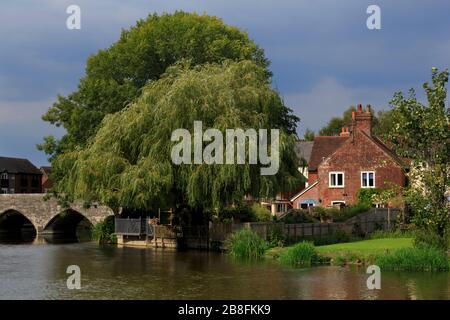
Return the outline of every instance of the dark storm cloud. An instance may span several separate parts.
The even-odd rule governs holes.
[[[299,129],[300,135],[306,127],[318,130],[332,116],[341,114],[347,106],[358,103],[370,103],[379,109],[388,107],[388,102],[394,91],[415,87],[419,89],[422,82],[428,79],[432,65],[441,68],[450,66],[450,20],[448,16],[450,5],[449,1],[350,1],[244,0],[173,1],[63,0],[19,1],[7,0],[1,2],[0,19],[0,134],[3,138],[0,143],[0,155],[28,157],[38,165],[45,164],[45,156],[36,150],[35,146],[47,134],[61,135],[62,131],[56,129],[41,121],[40,117],[59,94],[66,94],[76,89],[79,78],[83,76],[86,58],[99,49],[105,48],[118,39],[121,28],[127,28],[151,12],[172,12],[176,9],[220,16],[227,23],[238,26],[247,32],[265,51],[267,56],[272,62],[273,82],[286,101],[302,119]],[[80,5],[82,12],[82,30],[66,30],[66,7],[72,4]],[[369,31],[366,27],[366,8],[370,3],[381,6],[382,30]]]

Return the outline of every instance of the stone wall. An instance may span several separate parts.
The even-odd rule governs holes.
[[[43,232],[45,228],[51,220],[60,214],[66,211],[66,209],[60,206],[55,198],[44,200],[45,194],[0,194],[0,216],[5,213],[12,210],[19,212],[32,222],[38,233]],[[70,209],[82,215],[94,225],[107,217],[114,214],[110,208],[103,206],[97,206],[95,205],[89,208],[84,208],[82,202],[77,202],[71,205]]]

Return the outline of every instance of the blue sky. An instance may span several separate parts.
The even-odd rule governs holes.
[[[446,68],[450,67],[450,0],[417,1],[407,0],[385,1],[344,0],[340,1],[261,0],[155,1],[133,0],[129,1],[111,0],[2,0],[0,14],[0,155],[28,158],[39,166],[47,163],[45,155],[36,149],[35,145],[41,142],[43,136],[50,134],[60,136],[65,132],[42,121],[41,116],[55,100],[57,94],[67,94],[76,89],[79,79],[83,76],[86,58],[99,49],[107,47],[118,39],[121,29],[134,25],[135,21],[153,12],[172,12],[176,9],[214,15],[222,18],[226,23],[240,27],[265,50],[266,56],[272,61],[271,68],[274,74],[273,82],[287,103],[301,119],[298,131],[300,136],[307,127],[318,131],[332,116],[339,115],[350,105],[371,103],[376,109],[386,109],[394,91],[405,91],[412,87],[420,91],[422,82],[429,80],[431,67]],[[81,7],[81,30],[67,30],[66,25],[66,9],[71,3]],[[370,30],[366,28],[367,8],[371,3],[381,7],[381,30]]]

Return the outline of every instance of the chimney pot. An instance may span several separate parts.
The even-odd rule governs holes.
[[[371,106],[372,105],[368,104],[366,106],[366,111],[367,113],[371,113]]]
[[[362,112],[362,104],[358,104],[357,107],[357,112]]]

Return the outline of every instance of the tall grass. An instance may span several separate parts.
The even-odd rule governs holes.
[[[102,221],[92,226],[91,233],[93,239],[97,241],[101,244],[113,244],[117,243],[117,238],[114,233],[114,217],[107,217]]]
[[[378,256],[376,259],[376,264],[383,270],[420,271],[449,271],[449,262],[446,252],[437,248],[429,246],[420,246],[422,247],[404,248],[398,249],[385,255]]]
[[[236,258],[260,258],[263,256],[267,246],[266,242],[252,230],[244,228],[232,234],[227,241],[227,245],[230,255]]]
[[[280,262],[287,265],[296,266],[310,266],[316,263],[319,259],[318,255],[314,246],[311,242],[301,242],[289,248],[284,252],[279,257]]]

